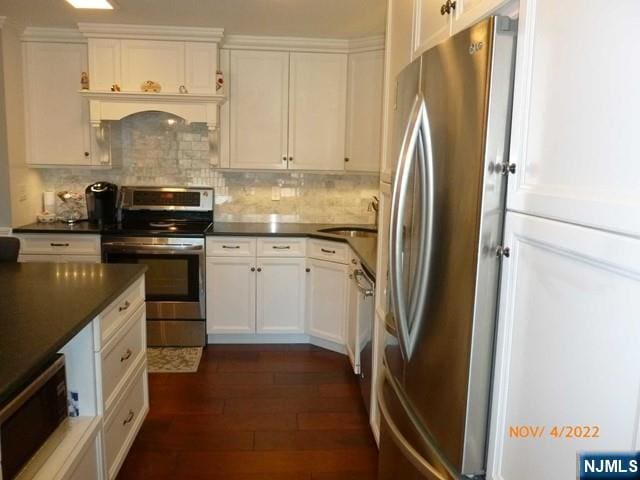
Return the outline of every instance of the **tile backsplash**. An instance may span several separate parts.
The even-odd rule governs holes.
[[[98,180],[109,181],[119,185],[212,186],[216,192],[215,221],[329,223],[374,223],[374,214],[369,207],[371,197],[377,194],[379,177],[373,174],[289,172],[285,171],[239,171],[215,168],[209,164],[208,138],[206,126],[202,124],[186,124],[177,117],[159,112],[146,112],[127,117],[114,126],[112,133],[112,146],[117,165],[109,170],[92,170],[81,168],[42,169],[40,173],[44,190],[67,190],[83,192],[87,185]]]

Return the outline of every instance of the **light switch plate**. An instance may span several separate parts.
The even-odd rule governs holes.
[[[272,193],[271,197],[272,201],[279,201],[281,197],[280,187],[272,187]]]

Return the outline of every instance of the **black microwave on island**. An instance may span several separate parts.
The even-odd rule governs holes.
[[[2,480],[10,480],[15,478],[26,464],[68,416],[67,387],[65,369],[65,358],[60,353],[53,362],[34,380],[15,397],[0,409],[0,451]]]

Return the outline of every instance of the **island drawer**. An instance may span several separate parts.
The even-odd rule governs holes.
[[[109,480],[115,478],[134,440],[148,410],[148,399],[146,377],[146,363],[142,361],[128,389],[120,400],[112,414],[108,416],[105,422],[104,434],[107,472]]]
[[[348,263],[350,255],[350,247],[345,243],[327,241],[316,239],[310,239],[308,242],[309,257],[322,260],[327,260],[345,264]]]
[[[21,243],[20,250],[21,255],[36,254],[54,254],[93,255],[100,256],[100,237],[96,235],[80,234],[18,234]]]
[[[140,305],[124,327],[105,345],[100,353],[95,354],[99,357],[98,361],[101,367],[97,370],[101,373],[100,386],[101,384],[104,412],[109,412],[116,400],[118,393],[122,391],[131,376],[135,366],[146,353],[146,318],[144,305]]]
[[[254,257],[256,254],[256,239],[251,237],[207,237],[206,242],[206,256],[241,257]]]
[[[104,344],[122,328],[122,327],[139,306],[144,304],[145,296],[145,290],[144,277],[141,277],[108,307],[97,319],[95,325],[98,330],[94,333],[95,345],[95,351],[99,351]]]
[[[257,243],[257,257],[304,257],[306,253],[305,251],[306,239],[304,238],[280,238],[269,237],[265,238],[258,238]]]

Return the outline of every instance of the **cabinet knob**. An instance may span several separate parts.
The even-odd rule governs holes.
[[[294,159],[291,155],[289,158],[288,156],[288,161],[292,163],[294,160]]]
[[[251,267],[251,272],[255,272],[256,270],[256,268],[255,267]]]
[[[310,268],[305,268],[305,270],[308,274],[311,270]]]
[[[349,160],[349,157],[345,157],[344,160],[344,162],[349,162],[350,158]]]
[[[510,256],[510,248],[505,246],[499,246],[497,247],[496,248],[496,256],[499,257],[504,257],[509,258]]]
[[[287,158],[288,157],[284,156],[283,155],[282,160],[285,164],[287,162]]]
[[[262,270],[262,268],[257,268],[257,272],[261,272]]]
[[[90,152],[86,151],[85,150],[84,155],[85,157],[89,157],[90,156]]]
[[[504,175],[506,175],[510,173],[515,175],[516,169],[516,164],[514,163],[504,162],[499,165],[499,172]]]
[[[441,15],[449,14],[456,9],[456,1],[447,0],[447,2],[441,6],[441,7],[440,11]]]

